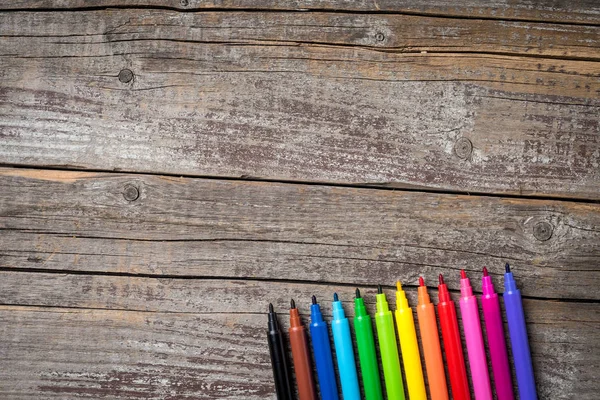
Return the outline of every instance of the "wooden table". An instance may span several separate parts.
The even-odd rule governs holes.
[[[468,0],[454,4],[432,0],[291,0],[130,0],[17,0],[0,4],[0,399],[275,399],[265,333],[267,304],[272,301],[284,318],[292,296],[306,317],[312,293],[318,296],[329,318],[332,292],[338,291],[350,316],[354,287],[360,287],[372,312],[376,285],[382,283],[390,296],[395,279],[401,279],[415,305],[417,278],[423,275],[435,300],[438,274],[443,272],[456,300],[458,296],[458,270],[465,267],[479,293],[481,267],[487,265],[499,289],[505,261],[511,263],[522,290],[540,399],[598,399],[600,386],[600,4],[596,0],[551,1]]]

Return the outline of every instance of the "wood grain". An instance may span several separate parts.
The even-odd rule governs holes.
[[[428,17],[409,15],[325,13],[255,12],[207,12],[187,14],[162,10],[103,10],[94,12],[29,13],[25,14],[0,13],[0,19],[6,48],[11,54],[24,39],[30,42],[22,55],[31,57],[65,53],[67,43],[69,54],[86,54],[90,44],[102,44],[135,41],[180,41],[209,43],[282,45],[289,44],[307,44],[339,46],[359,46],[375,50],[408,53],[432,52],[509,54],[537,57],[543,56],[567,59],[600,60],[600,27],[560,24]]]
[[[401,13],[452,16],[475,18],[520,20],[553,21],[564,23],[589,24],[600,25],[600,6],[593,0],[558,1],[554,0],[526,0],[517,2],[506,0],[468,0],[452,3],[436,0],[410,0],[401,2],[394,0],[296,0],[292,1],[260,0],[139,0],[130,0],[126,2],[122,0],[63,0],[59,2],[51,0],[15,0],[0,4],[0,9],[8,10],[13,9],[29,10],[42,9],[83,9],[97,7],[146,7],[171,8],[183,11],[203,10],[207,9],[284,10],[306,11],[313,10],[373,12]]]
[[[526,54],[598,59],[598,28],[539,25],[528,30],[524,24],[493,21],[472,21],[406,16],[397,20],[391,16],[265,13],[215,13],[183,14],[162,10],[107,10],[83,12],[1,13],[0,34],[4,35],[0,63],[3,85],[0,89],[0,160],[5,164],[232,177],[248,176],[278,180],[371,184],[459,191],[600,199],[599,75],[596,61],[530,57]],[[454,150],[458,139],[469,138],[474,150],[461,159]],[[135,78],[129,83],[119,82],[118,73],[125,68],[132,70]],[[432,53],[401,53],[403,48]],[[511,32],[518,36],[513,40],[504,37]],[[383,43],[377,42],[377,33],[383,33]]]
[[[102,174],[5,168],[0,170],[0,265],[7,268],[200,277],[230,277],[256,279],[272,279],[372,285],[399,279],[414,284],[420,274],[433,283],[441,272],[456,277],[461,267],[477,275],[485,264],[496,277],[502,274],[505,262],[512,262],[525,296],[554,298],[598,299],[600,240],[600,204],[451,195],[324,186],[198,179],[130,174]],[[125,200],[124,194],[130,186],[136,187],[140,196],[134,201]],[[536,232],[541,223],[553,231],[548,240]],[[455,281],[451,280],[450,287],[458,289]]]
[[[4,272],[0,281],[0,299],[5,305],[0,306],[0,346],[4,354],[0,360],[1,396],[12,398],[71,398],[92,397],[164,399],[200,398],[253,399],[274,398],[265,333],[265,303],[274,300],[285,328],[288,324],[285,313],[290,296],[294,296],[306,318],[310,294],[315,293],[322,301],[326,317],[330,318],[329,296],[337,289],[345,301],[351,300],[353,288],[322,285],[216,280],[164,279]],[[553,302],[527,299],[524,304],[526,313],[536,377],[540,398],[570,399],[576,392],[579,399],[594,399],[598,389],[593,367],[600,361],[598,352],[600,316],[598,304]],[[372,313],[374,294],[365,290],[367,306]],[[414,302],[416,294],[414,288],[408,290],[410,301]],[[349,318],[353,316],[350,305],[346,303]]]

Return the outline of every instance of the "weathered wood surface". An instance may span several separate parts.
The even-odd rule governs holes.
[[[0,369],[0,395],[4,398],[119,398],[174,399],[197,398],[255,399],[274,398],[267,347],[265,343],[265,302],[274,300],[281,312],[281,321],[287,326],[285,311],[290,297],[297,298],[302,313],[307,314],[310,295],[315,294],[322,300],[326,317],[330,316],[328,297],[337,289],[344,299],[351,299],[353,288],[322,285],[216,280],[162,279],[127,277],[91,276],[3,272],[0,282],[0,335],[2,361],[11,367]],[[600,317],[597,304],[544,301],[525,299],[525,307],[540,398],[571,399],[575,393],[580,400],[595,399],[597,394],[596,370],[600,361]],[[367,307],[373,312],[373,294],[366,291]],[[409,298],[415,301],[415,289],[408,289]],[[352,317],[351,307],[347,307],[348,316]]]
[[[70,12],[0,12],[2,42],[0,104],[0,159],[4,164],[218,176],[420,187],[443,190],[600,199],[600,172],[600,84],[598,27],[405,16],[315,13],[180,13],[164,10],[103,10]],[[133,71],[134,79],[125,84],[117,77],[123,68]],[[456,145],[466,138],[472,143],[473,151]]]
[[[600,366],[600,120],[600,5],[596,0],[556,1],[469,0],[455,4],[434,0],[297,0],[293,1],[105,0],[17,1],[0,3],[0,279],[0,399],[274,399],[265,333],[265,305],[272,301],[284,316],[290,298],[295,298],[306,316],[310,295],[317,294],[330,317],[329,299],[334,291],[351,301],[355,285],[363,288],[371,312],[375,285],[402,279],[413,304],[419,274],[432,286],[443,272],[456,298],[458,269],[466,268],[478,293],[481,266],[487,265],[500,289],[504,261],[512,263],[522,289],[540,399],[596,399],[600,388],[596,372]]]
[[[560,201],[497,198],[275,183],[213,180],[142,175],[31,170],[0,168],[0,262],[5,268],[59,270],[177,276],[279,279],[373,285],[398,279],[414,284],[420,274],[433,282],[441,272],[456,276],[460,267],[478,273],[485,264],[497,276],[502,275],[505,261],[514,264],[524,294],[537,297],[599,300],[600,205]],[[139,197],[133,201],[127,201],[133,186]],[[450,287],[458,289],[457,280],[449,279]]]
[[[442,0],[410,0],[406,1],[388,0],[307,0],[280,1],[274,0],[130,0],[126,2],[122,0],[62,0],[58,2],[53,0],[14,0],[0,4],[0,10],[71,9],[83,9],[99,7],[152,7],[177,9],[181,11],[213,9],[278,10],[297,10],[301,11],[316,10],[401,13],[467,17],[476,18],[537,21],[552,21],[568,23],[600,25],[600,5],[594,0],[559,1],[553,0],[526,0],[517,2],[508,0],[468,0],[450,3]]]

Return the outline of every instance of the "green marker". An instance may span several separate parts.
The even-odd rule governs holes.
[[[373,334],[371,319],[368,314],[359,290],[360,289],[356,288],[354,328],[357,344],[365,398],[367,400],[383,400],[383,397]]]
[[[384,374],[386,390],[388,400],[405,400],[405,397],[396,339],[393,318],[381,286],[378,286],[378,293],[376,296],[376,307],[377,311],[375,317],[380,350]]]

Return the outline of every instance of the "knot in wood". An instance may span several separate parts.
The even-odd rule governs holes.
[[[472,143],[468,138],[462,138],[458,139],[455,143],[454,147],[454,151],[457,157],[461,159],[466,160],[470,157],[473,148]]]
[[[184,7],[187,7],[189,5],[189,1],[187,0],[180,0],[180,5]]]
[[[123,193],[123,195],[126,200],[131,202],[137,200],[139,197],[139,192],[138,188],[131,184],[129,184],[125,186]]]
[[[383,33],[379,32],[380,33],[377,33],[375,37],[377,41],[381,42],[385,40],[385,35]]]
[[[123,83],[128,83],[132,81],[134,76],[133,72],[131,70],[127,69],[124,69],[120,71],[118,77],[119,81]]]
[[[535,224],[533,228],[533,234],[536,239],[540,241],[545,241],[549,240],[552,236],[553,232],[553,226],[549,223],[545,221],[543,221]]]

